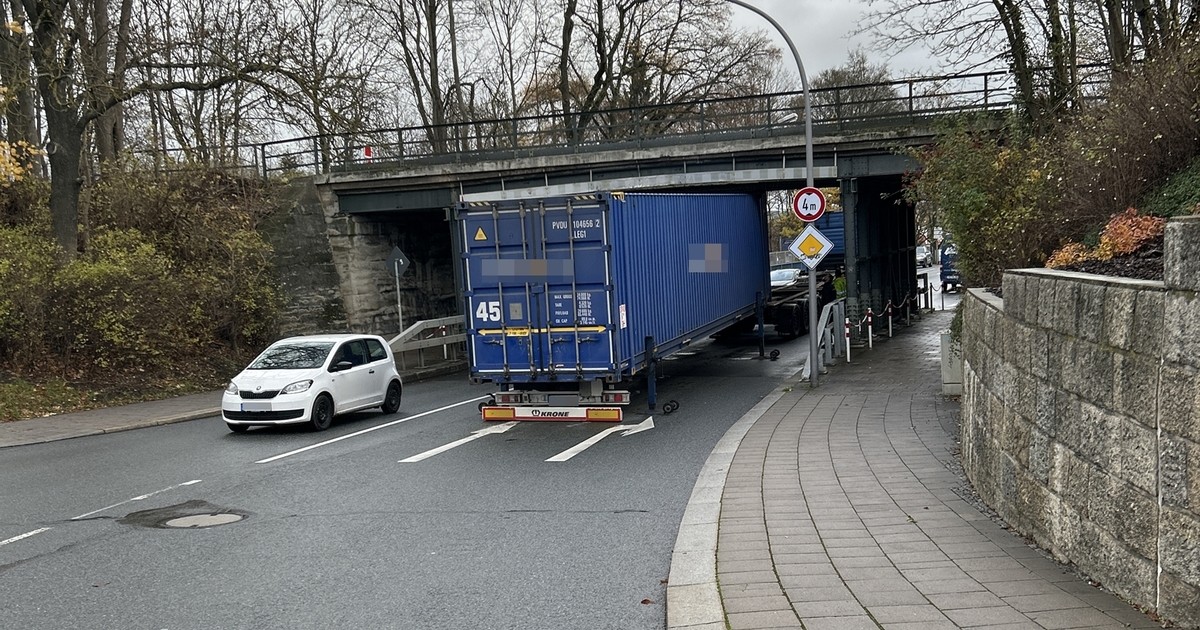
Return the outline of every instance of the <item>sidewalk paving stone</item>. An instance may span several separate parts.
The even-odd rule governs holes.
[[[729,626],[741,630],[792,628],[812,630],[934,630],[958,628],[1022,629],[1156,627],[1150,618],[1105,591],[1089,586],[1083,579],[1009,531],[977,506],[978,501],[957,471],[957,400],[941,396],[938,346],[951,314],[940,311],[869,349],[858,350],[854,363],[833,365],[815,390],[799,380],[780,392],[769,408],[739,419],[742,437],[730,462],[721,505],[715,566]],[[792,603],[792,618],[777,609],[781,599]],[[673,611],[668,609],[668,628],[678,628]],[[748,576],[753,576],[755,591],[744,590]],[[758,604],[773,610],[744,613]],[[770,570],[754,571],[755,562]]]

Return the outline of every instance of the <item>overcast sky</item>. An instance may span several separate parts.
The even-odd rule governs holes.
[[[944,74],[955,69],[941,67],[923,50],[908,50],[894,56],[885,51],[873,48],[871,34],[851,36],[868,8],[863,0],[744,0],[770,15],[785,29],[795,45],[810,79],[824,70],[842,65],[846,62],[849,52],[857,47],[864,51],[871,62],[888,66],[894,78]],[[763,18],[744,8],[732,5],[732,19],[737,26],[762,30],[784,51],[784,60],[790,64],[791,56],[786,44],[775,29]]]

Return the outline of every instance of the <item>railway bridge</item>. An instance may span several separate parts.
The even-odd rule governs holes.
[[[283,241],[307,233],[308,243],[280,268],[293,270],[286,279],[291,295],[289,320],[389,333],[412,321],[454,315],[461,311],[457,258],[461,253],[449,218],[458,201],[480,201],[580,194],[600,190],[658,192],[732,191],[759,194],[767,217],[769,193],[803,187],[810,167],[806,161],[803,93],[785,93],[579,113],[371,131],[353,135],[303,137],[261,145],[255,161],[265,176],[283,172],[298,175],[295,207],[277,238]],[[904,150],[931,142],[953,117],[965,115],[998,124],[1015,106],[1011,81],[1006,71],[898,81],[880,85],[839,87],[812,91],[813,177],[817,186],[840,188],[845,237],[844,265],[851,313],[900,301],[917,290],[915,212],[901,194],[903,176],[917,166]],[[412,264],[397,282],[387,261],[398,248]],[[301,299],[324,286],[326,300]]]

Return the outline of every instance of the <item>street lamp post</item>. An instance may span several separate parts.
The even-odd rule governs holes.
[[[783,27],[769,15],[760,9],[740,0],[724,0],[747,9],[766,19],[781,35],[789,47],[800,74],[804,98],[805,137],[806,149],[806,186],[813,187],[813,163],[812,122],[810,104],[809,85],[802,61],[794,44]],[[809,360],[810,382],[814,388],[818,383],[818,371],[817,356],[818,352],[817,333],[817,308],[816,275],[814,267],[808,274],[810,356]]]

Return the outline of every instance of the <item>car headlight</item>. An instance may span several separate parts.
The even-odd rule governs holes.
[[[232,395],[239,395],[239,388],[234,382],[230,381],[225,390],[225,393]]]
[[[313,380],[304,380],[292,383],[284,387],[281,391],[281,393],[288,394],[302,393],[308,390],[311,387]]]

